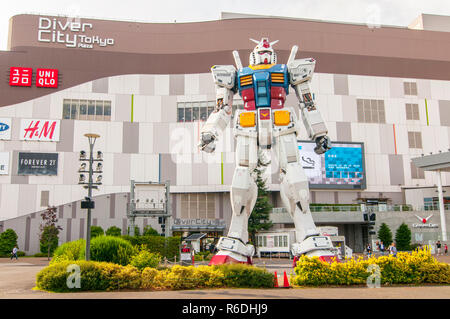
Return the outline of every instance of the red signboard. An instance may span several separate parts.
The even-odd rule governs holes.
[[[36,72],[36,87],[53,88],[57,88],[58,86],[58,70],[56,69],[37,69]]]
[[[32,68],[16,67],[11,67],[10,69],[10,73],[9,84],[12,86],[22,86],[31,87],[32,77]]]

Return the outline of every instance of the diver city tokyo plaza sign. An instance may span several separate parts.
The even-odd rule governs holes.
[[[114,45],[114,39],[112,38],[101,37],[97,35],[86,34],[93,30],[93,23],[82,23],[80,18],[53,18],[39,17],[38,32],[38,41],[46,43],[55,43],[63,45],[68,48],[83,48],[92,49],[96,46],[103,47]]]
[[[434,215],[432,214],[425,218],[417,215],[414,216],[422,223],[418,224],[416,223],[412,224],[412,227],[415,228],[438,228],[438,224],[428,223],[428,220]]]

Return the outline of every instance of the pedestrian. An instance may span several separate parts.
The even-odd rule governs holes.
[[[446,256],[448,253],[448,247],[446,243],[444,246],[444,252]]]
[[[14,246],[14,247],[11,253],[11,261],[15,256],[16,260],[18,260],[18,255],[17,257],[18,250],[17,246]]]
[[[382,241],[380,243],[380,247],[379,245],[381,254],[383,257],[384,255],[385,248],[384,245]]]
[[[370,244],[367,244],[366,251],[367,249],[367,255],[369,259],[371,256],[372,250]]]
[[[437,252],[437,256],[441,255],[441,242],[438,240],[436,243]]]
[[[395,243],[392,243],[389,249],[390,255],[393,255],[395,258],[397,254],[397,250],[396,245]]]

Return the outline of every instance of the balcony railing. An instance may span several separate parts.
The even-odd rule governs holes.
[[[396,211],[400,212],[432,210],[439,210],[439,205],[431,205],[419,207],[414,207],[411,205],[406,204],[400,205],[369,205],[371,206],[363,205],[352,204],[344,205],[346,204],[336,205],[323,205],[312,204],[310,207],[311,212],[373,212]],[[287,213],[286,209],[282,207],[273,208],[272,213]],[[450,210],[450,204],[445,204],[444,207],[445,210]]]

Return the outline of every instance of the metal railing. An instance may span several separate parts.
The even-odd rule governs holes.
[[[310,207],[311,212],[389,212],[407,212],[418,211],[439,210],[439,205],[431,205],[418,207],[414,207],[408,204],[386,205],[370,205],[372,206],[351,204],[345,205],[346,204],[338,205],[318,205],[312,204]],[[272,208],[272,213],[276,214],[287,213],[287,210],[283,207]],[[445,204],[444,207],[445,210],[450,210],[450,204]]]

